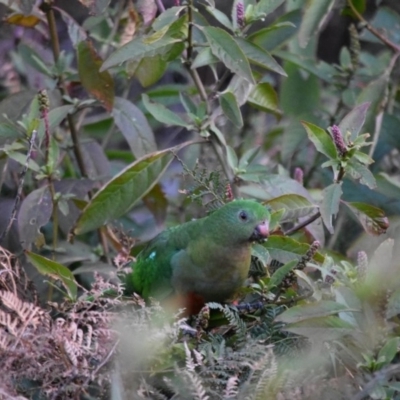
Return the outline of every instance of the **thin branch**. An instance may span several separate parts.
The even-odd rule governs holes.
[[[160,12],[161,13],[165,11],[165,7],[162,0],[156,0],[156,3]]]
[[[298,225],[292,228],[285,232],[284,231],[284,236],[289,236],[300,230],[313,222],[318,219],[321,215],[321,214],[318,210],[318,212],[309,218]]]
[[[359,392],[354,396],[353,396],[351,400],[361,400],[367,397],[370,392],[374,389],[376,385],[380,384],[389,379],[394,375],[400,372],[400,364],[394,364],[382,369],[374,374],[374,377],[365,385],[364,389]]]
[[[357,10],[353,4],[352,0],[348,0],[348,4],[352,11],[359,21],[363,23],[368,30],[386,45],[397,53],[399,53],[400,51],[400,46],[397,45],[391,41],[369,23]]]
[[[18,185],[17,194],[15,199],[13,208],[6,228],[0,236],[0,243],[4,238],[9,232],[16,217],[16,216],[21,198],[25,177],[28,170],[29,162],[31,158],[32,153],[37,134],[37,130],[33,130],[32,134],[28,140],[29,146],[24,167],[23,168],[20,175],[20,180]]]

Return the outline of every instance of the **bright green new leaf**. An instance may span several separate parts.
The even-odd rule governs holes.
[[[302,124],[306,130],[309,138],[313,143],[318,151],[323,154],[327,157],[331,159],[337,159],[337,150],[333,142],[333,140],[325,130],[311,123],[306,122],[302,120]]]
[[[63,265],[42,256],[26,250],[25,253],[29,261],[35,266],[39,273],[43,275],[49,276],[56,280],[60,280],[63,285],[67,291],[68,295],[71,300],[75,300],[77,296],[77,284],[74,277],[72,273],[68,268]]]
[[[333,183],[327,187],[322,191],[322,202],[320,207],[320,211],[322,219],[329,232],[332,233],[334,232],[332,222],[332,218],[338,213],[339,209],[340,200],[343,193],[342,190],[341,184],[337,183]]]
[[[244,78],[251,83],[255,83],[249,63],[245,55],[233,38],[225,31],[219,28],[207,26],[203,28],[202,32],[205,34],[210,45],[212,53],[222,61],[228,69]]]
[[[241,112],[239,106],[233,93],[228,91],[223,93],[219,96],[219,102],[222,109],[225,115],[236,127],[241,128],[243,125],[243,121]]]
[[[143,103],[148,112],[158,121],[167,125],[174,125],[188,128],[189,124],[187,123],[175,113],[171,111],[163,105],[159,103],[152,102],[147,94],[142,94]]]
[[[271,113],[278,117],[282,116],[282,112],[279,108],[278,103],[279,103],[277,94],[275,90],[270,83],[265,82],[258,84],[254,87],[247,100],[249,104],[255,108],[265,112]]]

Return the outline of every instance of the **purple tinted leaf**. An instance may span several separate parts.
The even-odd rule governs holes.
[[[37,239],[40,234],[40,228],[47,224],[51,218],[53,207],[50,193],[47,186],[31,192],[23,201],[19,211],[17,220],[18,222],[18,230],[22,246],[26,249],[30,248],[32,243]]]
[[[344,136],[348,132],[352,133],[350,137],[352,141],[357,137],[365,121],[368,109],[371,103],[370,102],[366,102],[357,106],[350,111],[342,120],[339,125],[339,128]]]

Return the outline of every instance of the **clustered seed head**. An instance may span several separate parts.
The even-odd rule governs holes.
[[[48,95],[46,90],[40,90],[38,94],[39,109],[42,119],[48,113],[50,106]]]
[[[364,280],[365,278],[368,265],[368,258],[366,252],[362,251],[359,251],[357,255],[357,272],[359,280]]]
[[[305,268],[307,263],[312,260],[315,255],[320,247],[320,242],[318,241],[314,241],[310,246],[305,255],[303,256],[302,257],[297,266],[297,269],[303,269]]]
[[[302,169],[300,167],[296,167],[294,173],[294,178],[298,183],[303,184],[304,173]]]
[[[234,200],[234,197],[231,185],[228,182],[225,189],[225,198],[227,201],[231,201]]]
[[[340,156],[342,156],[347,152],[347,148],[344,142],[342,133],[341,133],[340,129],[337,125],[333,125],[331,129],[331,131],[334,143]]]
[[[356,70],[359,64],[359,60],[361,49],[359,38],[359,35],[357,29],[354,24],[349,25],[350,41],[350,46],[349,51],[350,49],[351,60],[353,71]]]
[[[243,28],[245,24],[245,14],[244,5],[242,1],[238,1],[237,5],[236,6],[236,15],[237,23],[238,27]]]

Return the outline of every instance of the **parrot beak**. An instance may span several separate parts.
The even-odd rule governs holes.
[[[267,221],[265,221],[260,224],[256,226],[250,238],[251,241],[263,242],[269,235],[269,225]]]

